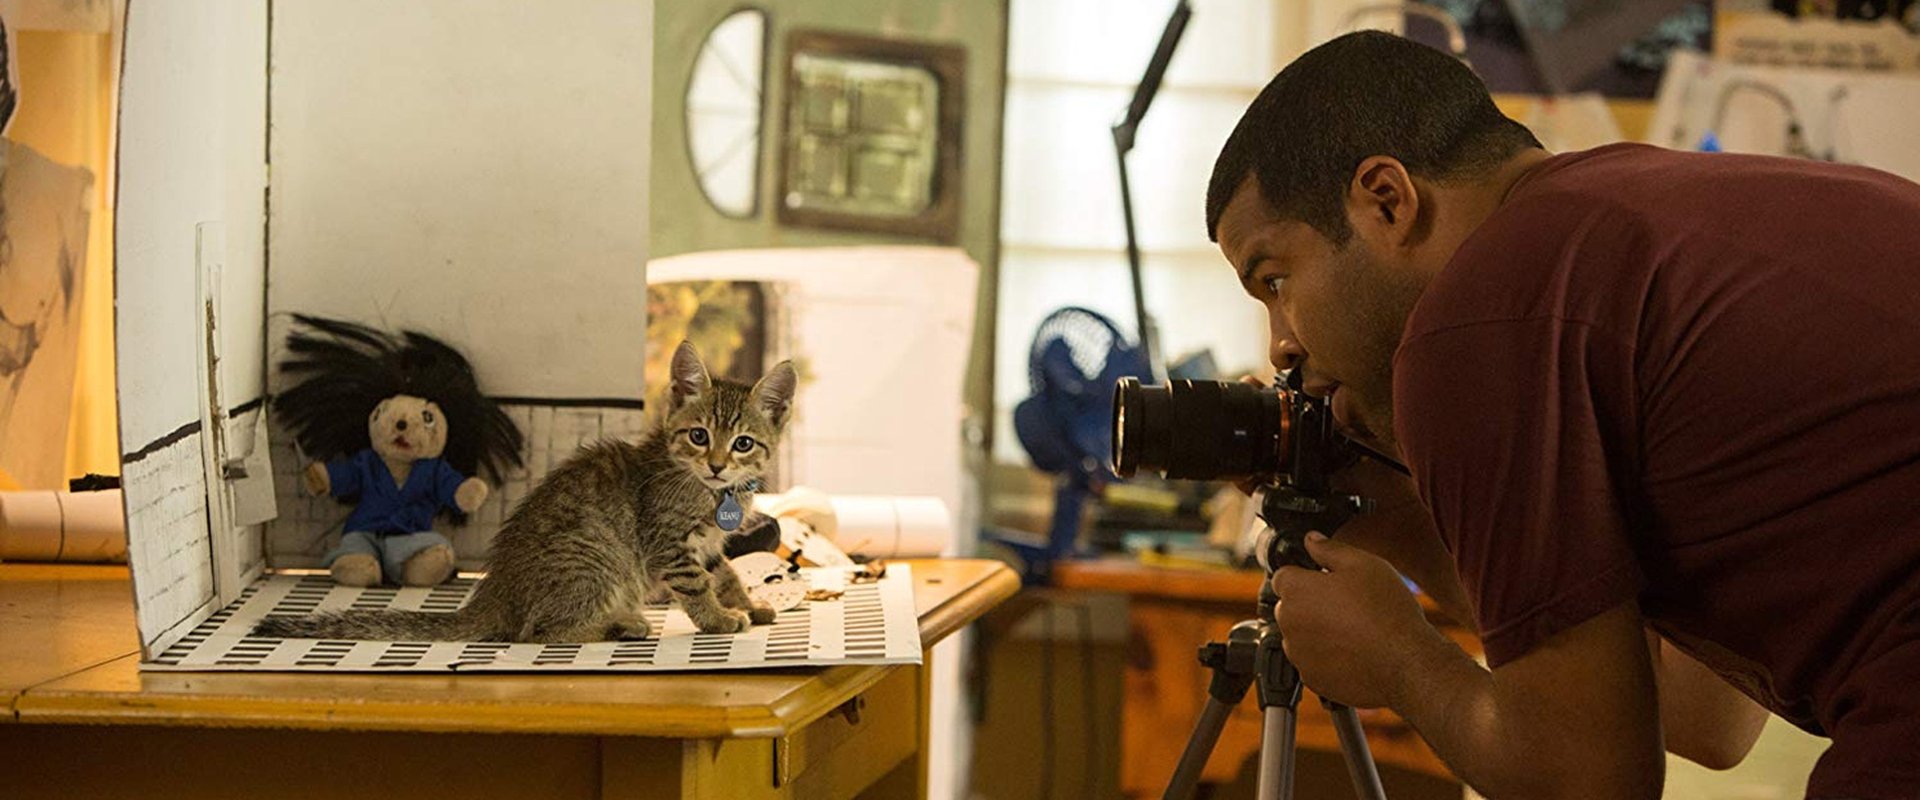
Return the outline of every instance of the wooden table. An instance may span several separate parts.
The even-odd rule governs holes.
[[[1177,764],[1185,738],[1192,730],[1205,703],[1210,674],[1197,660],[1197,649],[1208,640],[1223,641],[1234,623],[1255,616],[1255,599],[1264,576],[1258,571],[1145,566],[1130,559],[1063,561],[1053,568],[1053,585],[1061,589],[1120,593],[1129,596],[1130,658],[1125,669],[1121,741],[1121,789],[1130,796],[1158,796]],[[1385,710],[1361,710],[1374,759],[1383,767],[1394,766],[1452,781],[1451,773],[1406,721]],[[1201,776],[1205,783],[1233,782],[1260,746],[1261,715],[1250,690],[1248,698],[1235,708]],[[1339,753],[1339,743],[1330,716],[1309,690],[1298,705],[1297,747]],[[1479,652],[1477,639],[1440,618],[1436,607],[1423,597],[1422,604],[1439,627],[1470,652]]]
[[[929,715],[925,666],[859,666],[724,673],[476,675],[140,672],[127,572],[119,567],[0,565],[0,688],[9,712],[0,718],[0,797],[295,797],[388,796],[413,798],[558,797],[598,798],[923,796]],[[923,646],[930,647],[1016,592],[1018,579],[997,561],[925,560],[911,563]]]

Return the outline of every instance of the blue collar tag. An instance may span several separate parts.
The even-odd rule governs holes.
[[[744,514],[741,506],[736,500],[732,491],[728,490],[724,493],[715,515],[716,524],[724,531],[731,532],[738,530],[741,526],[744,518]]]

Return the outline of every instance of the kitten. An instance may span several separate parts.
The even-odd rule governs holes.
[[[267,617],[254,629],[254,636],[340,639],[571,642],[635,639],[652,635],[641,606],[663,587],[679,600],[690,619],[704,633],[730,633],[773,621],[774,610],[752,602],[721,552],[728,533],[716,521],[724,512],[752,508],[752,490],[770,465],[789,416],[797,378],[789,361],[777,365],[752,387],[712,379],[691,344],[682,343],[674,355],[669,406],[660,423],[637,444],[608,440],[586,447],[551,472],[517,507],[492,543],[488,574],[477,586],[470,602],[457,613],[370,611]]]

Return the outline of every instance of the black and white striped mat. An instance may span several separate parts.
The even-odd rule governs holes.
[[[774,623],[737,634],[700,634],[678,607],[658,606],[646,611],[657,637],[643,641],[545,645],[471,642],[399,642],[256,638],[246,636],[258,620],[269,614],[303,614],[317,611],[383,609],[452,612],[464,603],[478,580],[464,576],[432,588],[345,587],[323,574],[272,574],[247,588],[237,601],[218,612],[141,668],[162,671],[693,671],[857,664],[919,664],[922,654],[908,565],[895,563],[877,583],[849,583],[843,570],[813,569],[806,571],[814,588],[845,590],[837,600],[809,601],[781,613]]]

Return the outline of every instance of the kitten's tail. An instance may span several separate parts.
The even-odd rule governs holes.
[[[253,629],[251,636],[273,638],[332,639],[398,641],[479,641],[494,638],[477,614],[464,608],[455,613],[382,610],[372,611],[334,611],[302,616],[280,615],[264,617]]]

